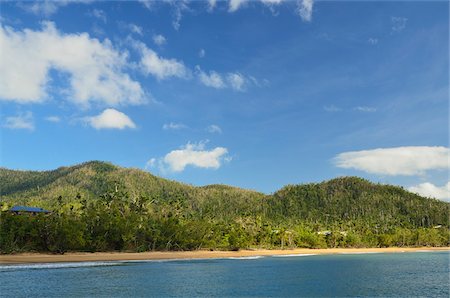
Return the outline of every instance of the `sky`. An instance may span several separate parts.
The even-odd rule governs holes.
[[[166,178],[195,185],[226,184],[271,193],[288,184],[318,182],[341,176],[359,176],[375,182],[399,185],[416,193],[444,200],[450,200],[449,160],[449,3],[445,1],[402,1],[398,2],[283,0],[242,1],[116,1],[102,2],[76,1],[0,2],[0,166],[13,169],[48,170],[93,160],[108,161],[121,166],[138,168]]]

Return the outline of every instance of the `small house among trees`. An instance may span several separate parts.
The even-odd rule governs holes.
[[[48,214],[51,212],[49,211],[39,207],[20,206],[14,206],[10,209],[9,210],[10,212],[16,214],[30,214],[34,215],[41,214]]]

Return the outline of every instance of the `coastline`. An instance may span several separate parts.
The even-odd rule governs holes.
[[[129,252],[97,252],[93,253],[75,252],[67,253],[63,255],[36,253],[26,253],[18,254],[0,255],[0,264],[19,264],[42,263],[79,262],[118,261],[134,261],[157,260],[186,259],[202,259],[225,258],[239,258],[263,256],[281,256],[339,254],[355,254],[378,253],[402,253],[413,252],[436,251],[450,251],[450,247],[389,247],[387,248],[343,248],[315,249],[299,248],[295,249],[275,250],[260,249],[252,250],[228,251],[211,251],[207,250],[191,251],[148,252],[137,253]]]

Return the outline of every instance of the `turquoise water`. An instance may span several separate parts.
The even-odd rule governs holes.
[[[404,296],[449,297],[449,254],[445,252],[421,252],[415,253],[381,254],[321,255],[230,259],[157,261],[137,262],[96,262],[0,266],[0,296],[5,297],[93,297],[175,297],[179,296],[198,297],[234,297],[238,296],[269,297],[328,296]]]

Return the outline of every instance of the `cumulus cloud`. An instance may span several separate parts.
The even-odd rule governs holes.
[[[222,133],[222,129],[217,125],[211,124],[213,125],[209,125],[206,129],[209,133],[217,133],[221,134]]]
[[[151,159],[147,162],[147,166],[158,166],[161,171],[166,172],[181,172],[188,166],[207,169],[219,169],[223,163],[231,160],[231,158],[227,157],[228,150],[223,147],[219,147],[209,150],[205,149],[205,142],[201,142],[199,143],[189,143],[179,149],[171,151],[162,158],[158,159]]]
[[[149,48],[142,42],[135,41],[134,44],[135,48],[140,52],[142,57],[140,63],[141,70],[147,75],[151,74],[160,80],[171,77],[188,78],[189,71],[182,62],[175,59],[166,59],[159,56],[156,52]]]
[[[21,31],[16,31],[11,28],[0,26],[0,43],[2,47],[2,53],[0,57],[0,71],[2,78],[0,82],[0,100],[6,100],[24,103],[42,102],[48,97],[46,92],[51,80],[48,73],[52,69],[68,75],[68,87],[61,91],[68,98],[81,105],[87,106],[92,102],[97,102],[115,106],[121,104],[139,104],[145,102],[145,93],[138,82],[131,79],[124,71],[127,66],[127,54],[115,50],[108,39],[103,42],[91,37],[87,33],[75,34],[66,34],[60,33],[52,22],[44,22],[41,32],[28,29]]]
[[[125,114],[119,111],[109,108],[111,109],[105,109],[103,112],[96,116],[88,117],[84,119],[87,123],[97,130],[104,129],[119,129],[121,130],[127,128],[136,128],[135,123]]]
[[[433,184],[429,182],[418,184],[420,185],[413,186],[408,188],[408,190],[414,193],[427,197],[429,197],[443,200],[450,201],[450,180],[448,183],[440,187]]]
[[[300,16],[302,20],[306,22],[310,22],[312,19],[312,14],[313,10],[314,0],[298,0],[298,4],[297,11],[298,15]]]
[[[49,116],[44,119],[49,122],[57,123],[61,121],[61,118],[57,116]]]
[[[163,125],[163,129],[166,130],[178,130],[182,129],[187,128],[187,126],[181,123],[177,123],[169,122],[171,123],[167,123]]]
[[[441,170],[449,168],[449,160],[450,152],[449,148],[436,146],[435,147],[427,146],[411,146],[407,147],[382,148],[370,150],[347,152],[339,154],[334,158],[335,165],[341,168],[361,170],[371,174],[388,175],[394,176],[397,175],[404,175],[408,176],[417,175],[421,175],[430,170]]]
[[[166,39],[163,35],[159,34],[157,35],[153,35],[153,41],[156,45],[161,46],[165,44],[166,44],[167,40]]]
[[[6,117],[4,122],[2,126],[6,128],[13,129],[23,129],[33,131],[35,127],[34,125],[34,121],[32,112],[29,111],[24,113],[19,113],[18,115],[14,116]]]

